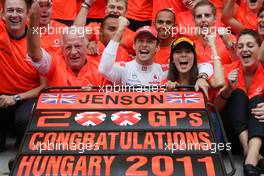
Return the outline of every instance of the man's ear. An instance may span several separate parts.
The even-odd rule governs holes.
[[[135,40],[133,43],[133,50],[136,51]]]

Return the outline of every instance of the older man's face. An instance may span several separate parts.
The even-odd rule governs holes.
[[[86,61],[87,48],[86,44],[85,39],[84,37],[81,37],[75,34],[67,34],[63,36],[63,53],[66,60],[67,65],[73,70],[76,71],[78,71],[85,65]]]

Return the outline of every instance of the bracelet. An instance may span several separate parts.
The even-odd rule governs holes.
[[[221,98],[226,101],[229,100],[229,96],[228,98],[224,97],[222,93],[224,92],[221,92],[220,95]]]
[[[220,60],[221,62],[221,57],[217,56],[213,57],[215,56],[211,56],[211,59],[214,60]]]
[[[89,8],[91,8],[91,5],[84,1],[83,3]]]
[[[206,79],[204,80],[208,81],[208,76],[205,74],[200,74],[199,76],[198,74],[197,80],[200,79]]]
[[[87,4],[83,3],[82,2],[81,7],[83,7],[87,9],[89,9],[89,6]]]

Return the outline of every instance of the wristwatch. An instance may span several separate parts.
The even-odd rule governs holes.
[[[18,95],[14,95],[14,99],[16,103],[20,101],[21,101],[21,96],[17,94]]]
[[[201,79],[199,78],[203,79],[208,80],[208,76],[205,74],[201,74],[199,75],[198,75],[197,79]]]

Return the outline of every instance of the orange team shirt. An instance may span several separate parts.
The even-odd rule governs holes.
[[[155,54],[154,58],[154,62],[162,65],[167,65],[169,64],[170,54],[171,49],[170,45],[166,47],[160,47],[160,50]]]
[[[211,49],[207,43],[204,47],[202,40],[198,38],[197,40],[194,40],[195,47],[196,49],[197,59],[198,63],[208,62],[209,61],[210,63],[211,59],[212,53]],[[226,47],[221,38],[219,35],[216,35],[216,46],[218,53],[221,58],[222,63],[223,65],[228,64],[232,62],[230,52]],[[229,39],[232,41],[236,41],[236,40],[235,36],[231,35],[230,35]]]
[[[116,59],[115,63],[116,62],[127,62],[132,60],[129,56],[128,52],[121,46],[119,46],[118,49]],[[98,56],[96,56],[95,60],[98,62],[102,61],[101,60],[102,54],[105,48],[104,44],[102,42],[98,41],[97,44],[98,48],[100,52],[100,55]]]
[[[106,85],[107,81],[103,78],[103,76],[99,74],[98,69],[98,67],[99,63],[88,56],[87,58],[87,62],[81,69],[77,77],[67,65],[63,56],[58,54],[58,55],[53,56],[52,59],[51,67],[48,73],[44,76],[47,78],[49,87],[50,86],[86,86],[91,85],[93,86]]]
[[[257,29],[257,25],[258,21],[257,18],[257,14],[252,15],[252,11],[251,13],[250,11],[247,7],[247,6],[243,8],[239,6],[236,5],[236,12],[235,17],[244,27],[245,28],[249,28],[255,30]]]
[[[1,66],[0,73],[0,94],[16,94],[28,91],[38,86],[39,86],[39,76],[38,72],[32,65],[30,61],[26,60],[27,50],[27,41],[26,37],[19,40],[11,39],[9,35],[5,25],[3,21],[0,21],[0,68]]]
[[[122,39],[121,39],[123,43],[122,46],[125,50],[126,49],[129,54],[134,55],[135,53],[134,49],[133,48],[134,39],[135,35],[135,32],[128,28],[126,28],[122,36]],[[89,24],[85,27],[89,30],[89,34],[90,34],[88,37],[89,41],[99,41],[99,37],[100,23],[94,22],[93,22]]]
[[[174,0],[154,0],[153,3],[152,21],[153,22],[155,21],[155,19],[157,12],[161,10],[161,9],[168,8],[173,8],[173,9],[175,13],[176,14],[177,14],[185,10],[184,6],[180,3]]]
[[[48,53],[53,54],[55,54],[61,51],[61,40],[63,32],[63,28],[67,27],[67,26],[54,20],[52,20],[50,24],[49,31],[43,31],[43,33],[46,33],[41,35],[41,47],[45,49]],[[48,30],[47,28],[46,30]]]
[[[192,12],[191,10],[187,10],[187,11],[180,12],[176,17],[177,30],[176,28],[174,31],[174,33],[176,33],[182,36],[185,36],[193,40],[197,39],[197,37],[195,34],[195,23],[193,19]],[[221,21],[221,12],[219,11],[217,11],[217,20],[215,26],[216,27],[223,27],[224,25]]]
[[[94,2],[91,6],[91,7],[88,12],[87,17],[88,18],[101,18],[101,19],[105,17],[106,5],[106,0],[98,0]],[[82,1],[78,0],[78,5],[77,5],[78,7],[77,12],[79,12],[81,7],[81,5],[83,2],[83,0]]]
[[[68,1],[62,0],[52,0],[52,18],[55,19],[72,20],[74,20],[77,14],[77,1],[75,0],[66,0]]]
[[[244,77],[242,64],[241,63],[239,59],[238,61],[231,63],[233,64],[225,65],[224,68],[224,72],[226,84],[228,83],[228,78],[227,80],[228,74],[228,73],[237,68],[239,68],[238,79],[238,81],[235,88],[234,89],[238,88],[242,90],[247,94],[249,99],[257,95],[263,95],[264,83],[263,81],[264,77],[264,70],[261,64],[259,63],[258,67],[255,73],[251,84],[248,91],[247,92],[247,88]]]
[[[153,4],[152,0],[128,0],[128,10],[127,17],[131,19],[133,19],[139,21],[144,21],[151,20],[152,18],[152,12]]]

